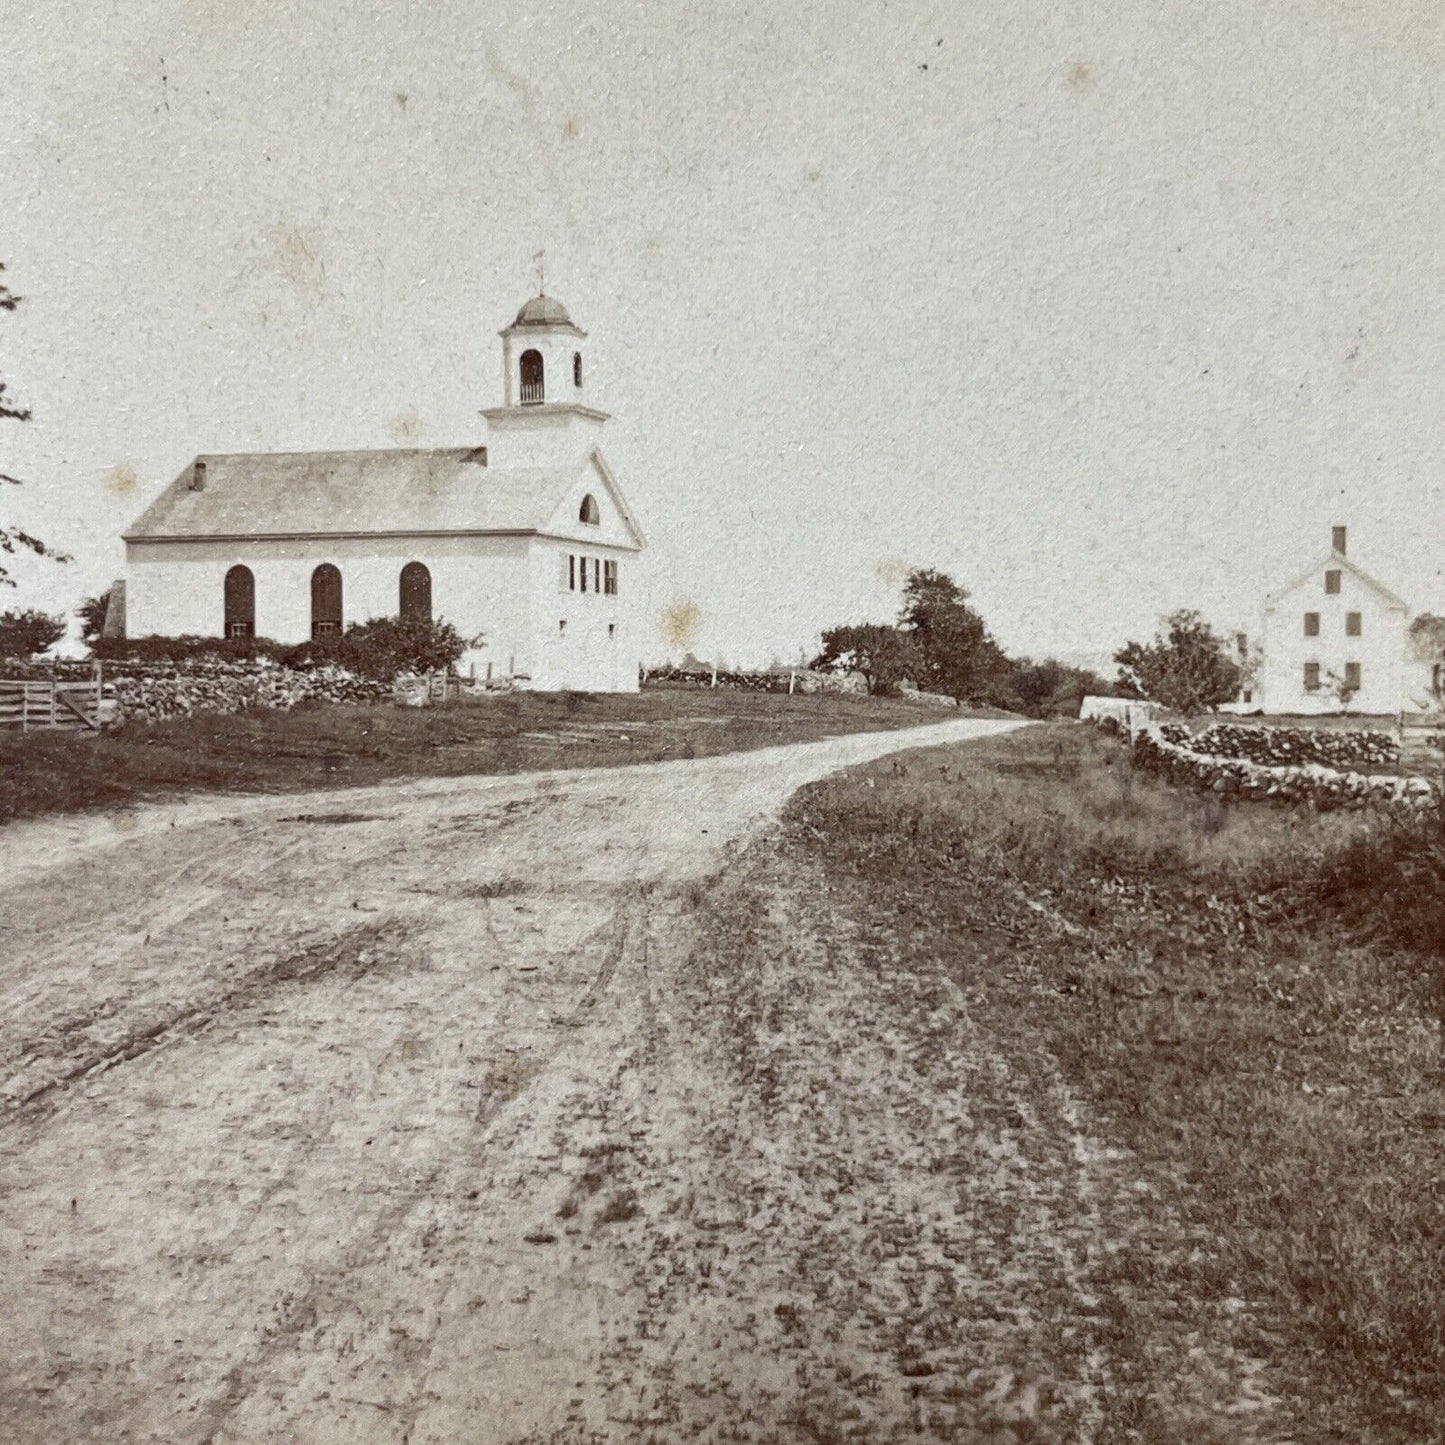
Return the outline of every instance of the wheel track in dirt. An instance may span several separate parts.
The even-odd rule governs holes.
[[[49,1013],[25,1037],[65,1036],[56,1023],[115,1001],[126,1029],[72,1044],[78,1052],[0,1137],[0,1244],[13,1264],[0,1288],[0,1345],[12,1364],[0,1392],[0,1436],[26,1443],[101,1435],[116,1440],[389,1440],[408,1422],[414,1444],[451,1440],[504,1397],[516,1417],[500,1438],[526,1439],[532,1414],[545,1438],[582,1439],[560,1425],[578,1378],[594,1379],[580,1412],[589,1430],[608,1431],[608,1401],[627,1394],[591,1373],[612,1316],[613,1244],[630,1226],[565,1235],[576,1255],[525,1241],[565,1203],[572,1178],[616,1125],[642,1158],[650,1115],[669,1112],[669,1079],[693,1088],[687,1069],[651,1076],[677,1054],[676,935],[666,925],[685,880],[709,876],[796,785],[844,763],[969,732],[947,726],[924,736],[885,735],[621,772],[389,787],[358,796],[249,800],[232,815],[208,803],[171,831],[168,812],[73,852],[78,824],[24,835],[65,845],[50,863],[22,857],[7,896],[69,901],[44,955]],[[364,969],[324,952],[359,924],[353,905],[369,910],[368,926],[400,929]],[[86,952],[117,916],[136,936],[97,964]],[[329,810],[357,815],[349,825],[319,829],[296,818]],[[30,987],[27,969],[0,969],[0,986]],[[24,853],[19,834],[0,838],[0,857]],[[167,919],[144,953],[145,922]]]
[[[345,1281],[377,1254],[378,1246],[401,1233],[407,1220],[440,1193],[456,1193],[440,1188],[446,1175],[457,1177],[475,1170],[503,1114],[526,1099],[527,1085],[516,1091],[499,1090],[479,1100],[472,1141],[465,1157],[435,1168],[393,1204],[363,1236],[349,1243],[343,1255],[300,1297],[264,1340],[261,1348],[230,1368],[220,1394],[203,1413],[199,1438],[201,1445],[213,1445],[274,1358],[293,1349],[302,1335],[323,1319],[325,1307],[345,1295]],[[605,941],[602,960],[565,1024],[577,1028],[595,1011],[612,982],[643,917],[641,890],[629,890],[619,901],[611,920],[601,933]],[[402,1445],[406,1445],[427,1393],[427,1376],[425,1372],[405,1402],[387,1402],[386,1413],[400,1425]],[[543,1068],[568,1046],[567,1036],[559,1035],[549,1052],[531,1062]],[[461,1239],[463,1225],[453,1232]]]

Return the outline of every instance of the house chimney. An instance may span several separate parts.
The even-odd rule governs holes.
[[[1332,551],[1343,557],[1346,553],[1347,529],[1343,526],[1335,526],[1332,530]]]
[[[193,472],[189,489],[199,491],[204,490],[206,478],[206,462],[198,458],[193,464]]]

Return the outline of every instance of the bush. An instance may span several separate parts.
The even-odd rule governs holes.
[[[28,658],[46,651],[64,636],[66,629],[66,619],[31,609],[24,611],[7,611],[0,614],[0,657]]]
[[[195,662],[247,662],[263,659],[294,670],[337,665],[355,674],[388,683],[400,672],[422,672],[453,667],[466,646],[453,626],[443,621],[404,621],[398,618],[374,618],[360,624],[352,624],[339,636],[311,640],[298,644],[282,644],[266,638],[226,638],[191,636],[99,639],[92,648],[94,655],[106,660],[177,664]]]
[[[153,635],[140,638],[100,638],[92,644],[92,654],[104,660],[152,663],[182,663],[195,660],[248,661],[264,658],[281,664],[298,649],[263,638],[223,638],[188,635],[170,637]]]
[[[453,669],[467,645],[451,624],[441,620],[405,620],[394,617],[382,617],[348,627],[333,649],[317,654],[318,643],[309,644],[310,654],[321,660],[336,661],[352,672],[388,683],[400,673]]]

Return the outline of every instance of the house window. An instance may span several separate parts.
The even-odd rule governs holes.
[[[1357,611],[1346,613],[1346,635],[1350,637],[1360,637],[1362,633],[1362,614]]]
[[[614,596],[618,595],[618,564],[616,560],[608,560],[604,565],[604,594]]]
[[[224,636],[229,637],[250,637],[255,635],[255,590],[254,577],[250,569],[242,564],[229,569],[225,576],[223,592],[224,610]]]
[[[341,633],[343,592],[341,572],[332,564],[321,564],[313,572],[311,580],[311,631],[313,639],[325,636],[333,636]]]
[[[406,564],[401,571],[399,585],[399,616],[403,622],[430,622],[432,618],[432,584],[429,569],[423,564],[414,561]]]
[[[574,388],[581,389],[583,382],[582,378],[583,374],[582,361],[580,352],[574,352],[573,362]]]
[[[590,493],[583,497],[579,513],[579,520],[585,524],[596,526],[600,524],[600,511],[594,496]]]
[[[569,590],[575,591],[577,587],[576,568],[577,559],[574,553],[567,556],[567,575],[566,585]]]
[[[1343,556],[1346,552],[1347,530],[1344,526],[1334,526],[1332,530],[1332,550],[1336,553]]]
[[[600,594],[602,590],[601,577],[601,564],[600,559],[594,557],[592,560],[592,575],[593,591]]]
[[[1304,616],[1304,635],[1308,637],[1317,637],[1320,633],[1320,614],[1316,612],[1307,612]]]
[[[1325,572],[1325,592],[1329,595],[1338,595],[1341,590],[1341,571],[1337,569],[1330,569]]]
[[[579,565],[580,591],[584,593],[588,592],[588,560],[584,555],[578,558]]]
[[[559,620],[559,635],[565,635],[567,624],[566,620],[564,619]]]
[[[609,639],[615,638],[616,630],[616,623],[609,623],[608,628],[608,633]]]
[[[1357,662],[1346,662],[1344,670],[1344,679],[1346,687],[1358,691],[1361,685],[1361,664]]]
[[[520,401],[524,404],[541,403],[544,399],[544,366],[542,354],[533,348],[522,353],[520,360]]]
[[[1312,692],[1320,689],[1320,664],[1316,662],[1305,662],[1304,667],[1304,684],[1305,690]]]

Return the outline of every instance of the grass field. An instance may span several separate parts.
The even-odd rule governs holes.
[[[384,704],[303,708],[287,713],[262,711],[128,727],[102,735],[0,732],[0,822],[44,813],[79,811],[198,791],[279,792],[364,785],[400,777],[503,773],[534,769],[606,766],[742,750],[845,733],[911,726],[958,715],[919,703],[839,694],[782,695],[728,691],[657,689],[637,695],[506,694],[418,710]]]
[[[1034,1040],[1125,1145],[1178,1181],[1173,1207],[1200,1236],[1187,1269],[1161,1281],[1136,1254],[1111,1290],[1244,1301],[1261,1322],[1251,1347],[1294,1381],[1301,1440],[1419,1441],[1445,1439],[1445,1080],[1440,1067],[1441,983],[1445,960],[1445,818],[1411,834],[1383,821],[1254,805],[1228,808],[1133,772],[1123,748],[1090,730],[1062,725],[882,762],[804,789],[788,815],[792,840],[823,861],[839,904],[863,918],[890,917],[897,948],[945,957],[997,1035]],[[1139,1359],[1140,1398],[1150,1394],[1150,1360]]]

